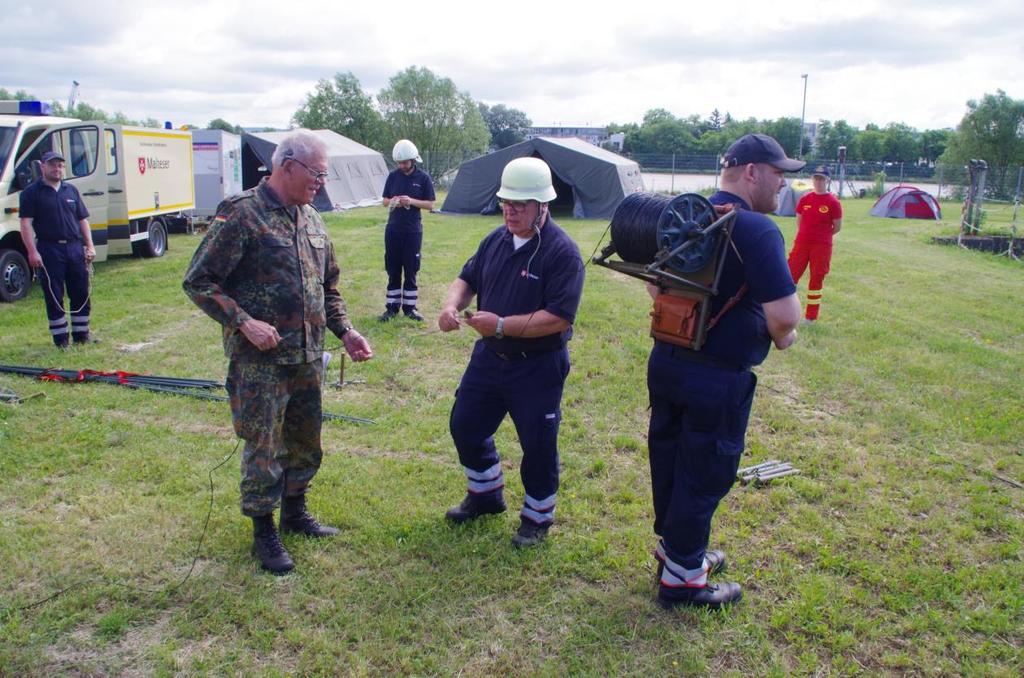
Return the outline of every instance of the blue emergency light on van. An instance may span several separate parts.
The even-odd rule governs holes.
[[[7,114],[33,116],[44,116],[51,115],[51,105],[47,103],[39,101],[4,101],[0,103],[0,114]]]

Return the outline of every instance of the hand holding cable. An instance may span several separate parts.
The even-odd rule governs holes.
[[[458,309],[453,306],[444,308],[438,318],[438,326],[440,330],[447,332],[460,329],[461,325],[458,313]],[[467,319],[473,314],[467,312]]]
[[[474,329],[483,337],[490,337],[496,334],[499,316],[493,313],[485,311],[477,311],[466,317],[465,323]]]
[[[354,329],[351,329],[343,334],[341,338],[346,351],[353,361],[358,362],[369,360],[373,357],[373,352],[367,340]]]
[[[243,323],[239,328],[243,335],[255,346],[262,351],[266,351],[275,348],[281,340],[281,337],[274,326],[262,321],[255,319],[250,319]]]

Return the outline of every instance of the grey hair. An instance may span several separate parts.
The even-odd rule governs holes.
[[[277,146],[272,156],[272,164],[276,167],[281,166],[286,159],[295,157],[303,161],[310,159],[314,155],[321,154],[326,155],[327,146],[320,138],[308,131],[297,131],[285,137]]]

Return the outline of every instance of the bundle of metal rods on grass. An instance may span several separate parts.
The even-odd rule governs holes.
[[[9,373],[32,377],[45,381],[53,381],[69,383],[94,382],[125,386],[132,388],[228,403],[229,397],[205,392],[205,390],[224,388],[224,384],[213,380],[144,375],[121,371],[105,372],[90,370],[63,370],[7,365],[0,365],[0,373]],[[321,417],[326,420],[334,420],[365,424],[374,424],[374,420],[324,412]]]
[[[739,469],[737,473],[737,479],[744,485],[752,482],[757,486],[765,485],[776,479],[800,473],[799,469],[794,468],[791,463],[777,460],[769,460],[756,465]]]

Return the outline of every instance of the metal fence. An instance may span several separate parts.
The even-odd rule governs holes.
[[[877,195],[899,184],[912,184],[944,200],[962,201],[971,182],[966,167],[960,165],[874,162],[846,162],[844,195]],[[640,165],[648,190],[672,193],[709,190],[717,187],[720,167],[720,156],[713,154],[625,154]],[[1014,166],[999,168],[990,166],[986,182],[985,199],[998,204],[1011,204],[1020,196],[1024,167]],[[436,186],[442,190],[450,187],[461,164],[477,156],[474,152],[458,151],[443,153],[423,153],[423,167],[433,178]],[[809,179],[814,167],[824,164],[833,169],[833,181],[838,180],[836,161],[822,158],[810,158],[804,170],[793,177]]]

